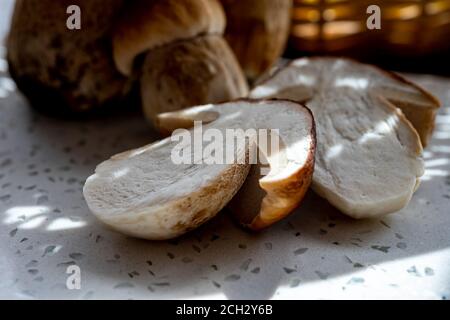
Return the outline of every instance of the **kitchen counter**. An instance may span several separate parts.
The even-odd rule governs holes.
[[[421,185],[408,207],[396,214],[369,221],[355,221],[343,216],[312,192],[292,216],[264,232],[251,234],[236,226],[225,211],[201,228],[175,241],[153,242],[132,239],[108,230],[90,214],[82,196],[82,186],[97,164],[116,153],[155,141],[156,136],[138,112],[129,112],[80,122],[52,119],[34,112],[16,89],[14,83],[6,73],[5,48],[0,46],[0,298],[39,299],[165,299],[366,299],[450,299],[450,79],[428,76],[407,75],[409,79],[416,81],[438,96],[444,102],[439,114],[433,141],[424,153],[426,172]],[[81,273],[81,289],[71,290],[66,286],[68,266],[77,265]],[[2,16],[6,10],[9,1],[2,1]]]

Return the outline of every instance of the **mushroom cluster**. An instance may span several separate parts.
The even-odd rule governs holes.
[[[248,95],[248,86],[245,74],[253,78],[268,69],[281,54],[289,32],[288,28],[291,0],[263,1],[175,0],[60,0],[17,0],[8,43],[8,60],[11,75],[33,106],[50,114],[71,116],[114,105],[120,108],[140,99],[145,116],[154,125],[158,114],[197,105],[227,101]],[[81,14],[80,30],[69,30],[66,24],[67,7],[79,6]],[[241,37],[235,32],[242,32]]]

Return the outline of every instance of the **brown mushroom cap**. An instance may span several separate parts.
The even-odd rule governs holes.
[[[277,60],[283,52],[289,36],[292,5],[292,0],[221,0],[226,14],[227,22],[225,37],[228,42],[235,53],[245,73],[249,79],[255,80],[262,74],[268,70]]]
[[[102,109],[107,106],[120,104],[131,88],[129,79],[123,76],[117,71],[112,55],[110,43],[111,33],[124,5],[125,0],[75,0],[17,0],[15,4],[9,35],[5,44],[7,48],[8,69],[21,92],[27,97],[33,107],[45,113],[62,117],[72,117],[76,114]],[[67,7],[75,3],[82,9],[81,30],[69,31],[66,25]]]
[[[128,75],[131,73],[133,63],[135,58],[140,54],[155,47],[162,46],[175,41],[193,38],[199,35],[206,34],[223,34],[226,22],[225,16],[221,4],[216,0],[136,0],[126,8],[113,35],[113,43],[114,59],[117,67],[123,74]]]

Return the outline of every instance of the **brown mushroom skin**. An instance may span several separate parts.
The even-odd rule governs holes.
[[[118,14],[120,13],[124,0],[111,0],[106,3],[102,0],[17,0],[7,45],[8,51],[7,56],[11,75],[16,82],[19,88],[36,108],[51,114],[63,115],[69,113],[79,113],[91,110],[118,100],[124,96],[127,89],[127,78],[123,76],[116,70],[112,55],[112,48],[110,36],[110,31]],[[81,10],[81,30],[68,30],[66,23],[68,17],[67,8],[71,5],[78,5]]]
[[[142,103],[145,115],[150,122],[156,125],[157,121],[157,114],[174,111],[195,105],[223,102],[246,96],[248,92],[248,86],[235,56],[221,35],[207,35],[180,41],[151,50],[146,55],[141,70],[140,82]]]
[[[260,75],[270,68],[282,54],[288,38],[290,27],[292,4],[292,0],[221,0],[227,17],[227,26],[225,34],[226,39],[235,53],[246,75],[250,80],[254,80]]]
[[[312,123],[311,132],[312,141],[310,145],[310,151],[303,167],[290,177],[277,182],[261,183],[261,164],[252,165],[246,180],[239,191],[227,206],[236,221],[244,228],[254,231],[259,231],[267,228],[291,214],[300,204],[311,186],[314,171],[316,148],[316,131],[314,119],[311,112]]]

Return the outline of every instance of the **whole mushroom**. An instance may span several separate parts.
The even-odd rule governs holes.
[[[158,114],[181,109],[194,105],[222,102],[246,96],[248,92],[248,87],[242,71],[232,51],[223,37],[226,21],[222,6],[217,0],[136,0],[131,4],[122,17],[115,31],[113,39],[114,57],[117,67],[124,75],[129,76],[137,71],[140,82],[142,103],[146,117],[155,125]]]
[[[9,70],[19,88],[36,108],[51,114],[66,114],[70,112],[85,112],[112,103],[117,103],[127,94],[129,87],[129,79],[121,75],[115,67],[112,54],[112,47],[110,35],[113,26],[124,4],[125,0],[60,0],[18,0],[16,3],[9,36],[7,43]],[[81,30],[69,30],[66,23],[68,17],[67,8],[72,5],[78,5],[81,10]]]
[[[248,95],[248,87],[242,71],[232,51],[224,39],[225,15],[218,0],[135,0],[127,2],[123,0],[62,0],[58,1],[44,0],[17,0],[8,43],[8,57],[10,72],[21,90],[34,106],[49,113],[62,115],[85,112],[110,104],[119,105],[130,93],[135,84],[140,84],[143,108],[147,117],[154,122],[158,113],[176,110],[195,105],[220,102]],[[74,5],[81,9],[81,30],[69,30],[66,24],[68,17],[67,8]]]
[[[292,0],[221,0],[226,13],[227,21],[227,26],[225,36],[231,47],[235,53],[246,75],[250,80],[254,80],[272,66],[280,56],[285,48],[289,33],[290,27],[292,4]]]

